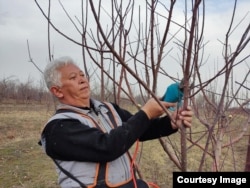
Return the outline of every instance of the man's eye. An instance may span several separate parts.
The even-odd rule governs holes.
[[[76,76],[72,76],[74,77],[70,77],[70,80],[72,80],[76,79]]]

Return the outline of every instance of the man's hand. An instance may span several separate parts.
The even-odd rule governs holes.
[[[154,98],[152,98],[147,101],[147,103],[140,109],[142,110],[146,113],[149,119],[157,118],[157,117],[161,116],[164,112],[164,110],[158,103]],[[170,107],[173,107],[177,104],[173,103],[169,103],[164,101],[160,101],[160,102],[166,109]]]
[[[186,110],[180,109],[178,111],[174,111],[172,114],[172,120],[171,122],[173,129],[180,128],[180,127],[183,121],[184,126],[188,128],[190,128],[192,124],[192,120],[193,114],[192,108],[189,106],[188,105]]]

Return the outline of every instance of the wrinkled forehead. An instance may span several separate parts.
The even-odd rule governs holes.
[[[65,65],[61,67],[58,69],[62,76],[67,76],[71,74],[76,74],[83,73],[83,72],[77,65],[73,64],[69,64]]]

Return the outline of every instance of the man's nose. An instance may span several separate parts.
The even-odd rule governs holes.
[[[81,76],[79,80],[80,85],[81,84],[85,82],[85,79]]]

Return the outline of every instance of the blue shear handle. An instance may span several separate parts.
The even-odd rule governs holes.
[[[180,89],[180,83],[177,82],[177,83],[172,84],[168,86],[164,95],[163,100],[164,101],[174,103],[178,103],[178,106],[181,106],[182,103],[183,93]],[[169,109],[171,110],[176,110],[173,108],[173,107]]]

